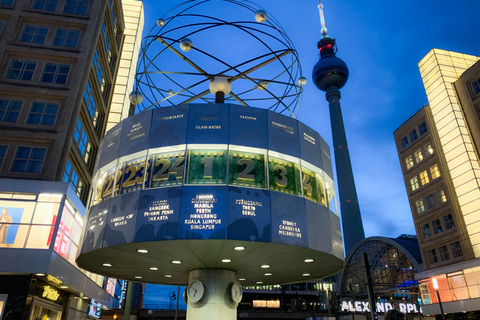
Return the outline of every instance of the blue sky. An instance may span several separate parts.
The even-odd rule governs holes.
[[[372,0],[359,2],[344,0],[323,0],[328,35],[337,39],[338,56],[346,62],[350,71],[349,81],[342,90],[342,108],[348,142],[366,236],[383,236],[394,237],[404,233],[415,233],[400,167],[393,138],[393,131],[420,108],[428,102],[416,63],[432,48],[437,48],[480,56],[480,37],[478,33],[478,14],[480,10],[480,0],[461,0],[454,2],[442,0],[416,0],[396,1]],[[316,0],[258,0],[254,2],[278,19],[298,51],[304,75],[309,80],[305,87],[298,119],[316,130],[331,145],[331,133],[328,109],[323,93],[317,90],[311,80],[311,70],[319,58],[316,44],[320,37],[320,24]],[[177,0],[161,1],[145,0],[145,35],[160,17],[171,7],[182,2]],[[217,14],[212,6],[212,14]]]

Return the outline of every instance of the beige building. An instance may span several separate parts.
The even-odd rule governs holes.
[[[0,0],[0,229],[0,318],[27,320],[47,317],[51,320],[92,318],[99,309],[94,300],[101,304],[110,304],[112,297],[112,288],[104,278],[78,269],[75,262],[83,227],[93,168],[98,146],[106,130],[113,94],[117,89],[116,83],[132,83],[131,79],[117,81],[117,75],[124,77],[134,72],[135,63],[132,68],[124,63],[122,51],[124,44],[132,61],[136,55],[135,46],[140,41],[143,24],[142,1],[124,0]],[[128,72],[118,71],[122,60],[123,66]]]
[[[433,48],[419,63],[419,67],[429,103],[417,112],[394,132],[395,139],[417,235],[426,271],[417,275],[422,296],[424,314],[440,314],[439,294],[445,314],[459,313],[459,320],[464,312],[474,312],[480,309],[480,168],[478,148],[480,141],[479,121],[480,93],[480,66],[479,57],[441,50]],[[438,284],[438,291],[434,285],[435,280]]]

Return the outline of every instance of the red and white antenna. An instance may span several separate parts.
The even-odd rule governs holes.
[[[321,26],[321,32],[323,36],[326,36],[327,34],[327,28],[325,26],[325,21],[323,9],[323,3],[322,5],[321,0],[319,0],[319,4],[318,6],[320,18]]]

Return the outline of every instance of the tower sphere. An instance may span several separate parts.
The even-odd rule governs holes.
[[[349,73],[346,63],[341,59],[332,54],[323,56],[316,64],[313,69],[312,78],[317,88],[323,91],[327,91],[330,86],[334,86],[338,89],[342,88],[346,83],[348,79]]]

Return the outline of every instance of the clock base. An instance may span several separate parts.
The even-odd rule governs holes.
[[[231,270],[219,269],[200,269],[198,270],[194,270],[189,273],[189,283],[196,280],[201,281],[205,288],[203,298],[197,302],[187,301],[187,307],[186,320],[202,320],[206,319],[213,320],[237,320],[237,304],[232,300],[230,288],[235,281],[237,281],[237,273]]]

